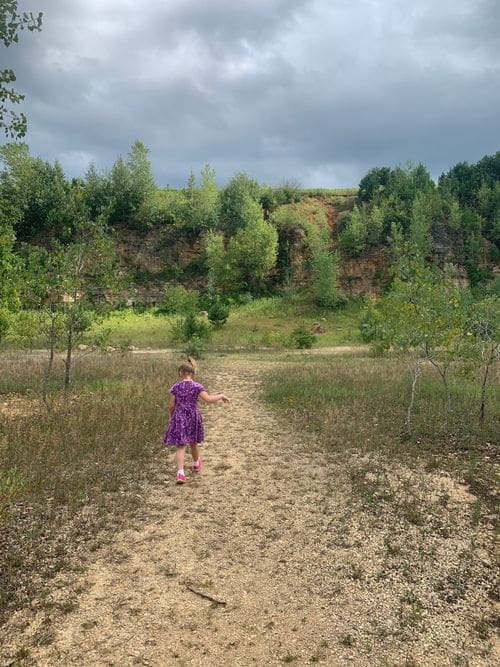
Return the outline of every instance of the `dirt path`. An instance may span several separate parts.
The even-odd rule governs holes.
[[[152,483],[141,520],[115,536],[113,543],[97,552],[88,570],[82,575],[77,608],[56,620],[54,642],[31,650],[32,665],[124,666],[129,665],[184,665],[215,666],[309,664],[318,662],[329,665],[495,665],[493,655],[480,656],[481,641],[464,634],[460,614],[438,610],[423,632],[411,617],[403,631],[402,614],[416,612],[411,600],[402,603],[405,588],[394,572],[378,577],[385,556],[383,528],[368,537],[362,518],[353,519],[347,476],[342,460],[326,462],[325,455],[305,433],[299,434],[259,401],[260,378],[271,365],[227,359],[210,389],[226,391],[234,400],[230,406],[218,405],[205,410],[206,440],[203,471],[180,488],[172,482],[172,458],[159,460],[165,471],[164,480]],[[469,662],[452,662],[460,654]],[[452,539],[445,549],[458,549]]]

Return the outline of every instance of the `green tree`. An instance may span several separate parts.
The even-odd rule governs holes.
[[[201,171],[201,186],[197,185],[195,175],[191,173],[185,192],[186,201],[185,218],[184,225],[196,231],[216,229],[218,223],[218,219],[220,203],[220,196],[216,181],[216,173],[208,163]]]
[[[451,401],[447,373],[451,362],[458,357],[466,319],[465,301],[468,293],[456,287],[450,274],[424,265],[420,258],[416,258],[406,255],[399,260],[391,291],[380,300],[374,320],[376,346],[380,349],[392,349],[406,354],[410,353],[414,356],[411,368],[412,380],[412,392],[406,420],[408,431],[411,432],[411,415],[416,393],[417,382],[421,371],[422,361],[427,359],[437,371],[442,381],[448,407]]]
[[[221,233],[210,232],[207,237],[205,243],[206,259],[209,275],[209,279],[215,286],[219,290],[224,294],[235,292],[242,288],[241,281],[241,276],[237,267],[233,265],[227,251],[225,241],[224,235]]]
[[[379,201],[384,195],[390,179],[391,171],[390,167],[377,167],[370,170],[361,180],[359,184],[359,195],[360,201],[364,202]]]
[[[251,178],[243,172],[235,175],[221,193],[221,201],[220,216],[222,229],[227,233],[231,235],[245,226],[246,222],[245,217],[249,199],[255,202],[259,202],[261,192],[261,188],[257,181]]]
[[[280,283],[287,288],[292,288],[300,282],[309,268],[315,251],[324,244],[323,235],[329,236],[329,225],[324,208],[316,203],[306,200],[300,203],[282,205],[271,215],[270,221],[276,228],[278,232],[278,244],[277,267]]]
[[[331,309],[336,308],[339,304],[339,292],[337,284],[337,279],[338,253],[328,252],[325,248],[317,251],[313,257],[312,264],[313,269],[312,290],[313,301],[319,308],[326,309]]]
[[[19,275],[18,266],[18,259],[13,251],[15,238],[13,229],[9,222],[0,218],[0,341],[7,330],[9,325],[9,313],[17,308],[18,304],[18,279]]]
[[[110,186],[112,201],[110,217],[110,222],[115,225],[124,225],[141,229],[150,225],[153,221],[155,216],[154,212],[155,206],[154,201],[156,190],[156,186],[149,157],[149,150],[140,141],[136,140],[133,145],[126,161],[120,155],[112,167],[110,177]]]
[[[213,233],[208,236],[206,243],[207,264],[210,277],[216,288],[221,290],[225,294],[236,294],[245,288],[253,293],[260,294],[264,289],[266,280],[275,267],[277,254],[277,232],[273,225],[264,220],[261,206],[247,195],[243,201],[240,212],[243,227],[238,230],[229,240],[226,245],[224,236],[219,233]]]
[[[110,217],[110,223],[115,225],[118,224],[127,224],[131,220],[134,209],[132,204],[133,200],[132,193],[132,181],[129,167],[123,158],[120,155],[113,165],[110,176],[113,201],[112,209]]]
[[[83,333],[87,331],[100,313],[110,306],[109,298],[119,281],[119,275],[116,269],[117,258],[111,239],[107,234],[105,220],[92,221],[81,217],[75,221],[75,232],[72,242],[65,244],[55,241],[51,249],[34,246],[26,246],[26,265],[23,292],[24,304],[39,309],[41,333],[45,335],[49,357],[44,383],[43,395],[46,402],[49,382],[52,373],[55,350],[59,345],[65,349],[64,393],[69,392],[75,347]]]
[[[357,256],[364,250],[367,244],[368,231],[368,227],[365,209],[355,206],[339,239],[339,244],[342,251],[351,256]]]
[[[67,182],[60,164],[56,161],[53,165],[30,155],[28,147],[24,144],[8,144],[0,148],[0,159],[5,166],[0,175],[0,184],[3,202],[12,221],[19,241],[30,241],[38,235],[49,232],[51,236],[66,237],[71,233],[71,224],[69,207],[70,186]]]
[[[130,205],[133,221],[140,226],[149,224],[151,219],[153,198],[156,189],[156,185],[149,156],[149,149],[144,146],[138,139],[133,144],[129,154],[127,163],[130,173],[130,182],[131,186],[130,195],[131,198]]]
[[[239,272],[240,282],[252,293],[259,294],[263,291],[266,280],[275,266],[277,255],[277,243],[278,237],[276,229],[269,223],[264,220],[261,206],[247,195],[243,201],[240,212],[241,218],[244,224],[229,241],[227,251],[229,264]]]
[[[84,181],[85,199],[85,203],[89,211],[91,218],[95,219],[104,212],[110,209],[113,203],[112,186],[110,178],[108,174],[99,171],[94,163],[92,162],[85,173]]]
[[[430,231],[432,222],[432,213],[429,200],[428,195],[423,192],[418,192],[415,197],[412,204],[411,218],[408,235],[410,243],[413,248],[422,258],[427,259],[430,257],[433,245],[432,238]]]
[[[500,345],[500,299],[498,295],[491,295],[479,301],[472,302],[468,310],[462,355],[466,359],[472,360],[473,364],[480,367],[480,383],[481,387],[479,417],[481,423],[484,421],[487,391],[492,369],[499,359]]]
[[[26,97],[19,93],[10,85],[16,81],[16,75],[12,69],[2,69],[0,73],[0,126],[6,136],[12,138],[21,138],[25,135],[27,128],[27,120],[24,114],[13,111],[9,106],[20,103]],[[30,31],[40,31],[42,23],[42,12],[36,16],[29,12],[18,13],[18,0],[3,0],[0,6],[0,38],[6,48],[19,40],[19,32],[26,29]]]
[[[461,224],[464,240],[464,261],[471,285],[476,286],[481,285],[487,281],[491,276],[491,268],[488,266],[486,248],[482,234],[484,221],[477,211],[471,208],[466,208],[461,210]]]

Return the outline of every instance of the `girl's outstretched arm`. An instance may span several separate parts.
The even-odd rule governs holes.
[[[205,391],[201,391],[199,395],[201,399],[208,403],[215,403],[219,401],[226,403],[230,402],[230,399],[223,393],[213,394],[209,394]]]

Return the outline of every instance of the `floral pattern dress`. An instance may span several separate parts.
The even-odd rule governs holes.
[[[201,443],[204,438],[204,432],[201,414],[197,405],[197,400],[199,395],[204,389],[203,385],[193,381],[187,380],[183,380],[173,385],[169,392],[175,396],[175,408],[164,437],[164,441],[167,445],[176,446],[195,444]]]

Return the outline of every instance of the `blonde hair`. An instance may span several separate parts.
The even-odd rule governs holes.
[[[188,357],[186,361],[180,364],[178,368],[178,372],[183,376],[188,375],[194,376],[198,369],[197,363],[192,357]]]

